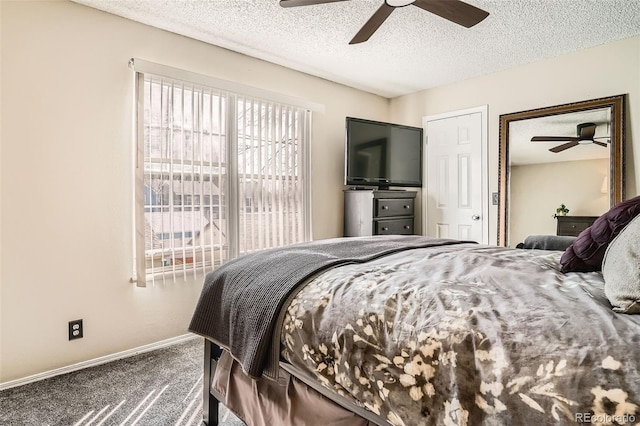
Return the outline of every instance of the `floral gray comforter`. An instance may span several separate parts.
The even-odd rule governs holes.
[[[557,266],[561,252],[510,249],[470,244],[407,251],[364,264],[340,266],[313,278],[297,295],[287,309],[281,336],[283,358],[315,375],[320,382],[395,425],[474,425],[621,424],[640,425],[640,316],[613,313],[602,290],[604,285],[601,273],[560,273]]]

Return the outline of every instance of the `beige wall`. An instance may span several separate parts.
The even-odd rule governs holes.
[[[498,160],[499,116],[503,114],[554,105],[621,94],[628,94],[626,127],[627,149],[626,174],[627,198],[637,195],[640,187],[640,87],[640,37],[635,37],[488,75],[392,99],[390,120],[420,127],[423,116],[464,109],[488,104],[489,156],[489,192],[498,191]],[[491,205],[489,222],[490,242],[495,243],[497,232],[497,208]]]
[[[527,236],[544,234],[555,235],[557,222],[554,216],[561,203],[570,209],[569,215],[598,216],[607,211],[609,207],[609,195],[601,193],[604,177],[609,175],[609,159],[604,159],[575,161],[513,166],[510,170],[510,207],[508,240],[510,247],[514,247]]]
[[[0,2],[2,55],[1,82],[1,254],[0,383],[125,350],[186,333],[188,322],[201,288],[202,277],[140,290],[128,282],[132,268],[132,72],[127,66],[128,59],[135,57],[322,103],[327,112],[313,115],[312,171],[313,231],[315,239],[339,236],[342,232],[342,213],[344,118],[348,115],[386,121],[390,110],[387,99],[117,17],[70,2],[13,2],[4,0]],[[67,341],[67,321],[84,318],[85,338],[71,342]]]
[[[489,104],[490,190],[497,191],[497,164],[498,116],[504,113],[615,94],[629,93],[628,141],[640,125],[640,37],[431,90],[397,98],[392,101],[130,21],[69,2],[16,2],[0,0],[1,78],[0,180],[1,184],[0,233],[0,383],[184,334],[201,286],[202,277],[140,290],[127,282],[131,273],[131,157],[132,75],[126,64],[131,56],[323,103],[327,113],[314,115],[312,158],[313,233],[316,240],[342,234],[342,200],[344,117],[348,115],[421,126],[421,116]],[[640,144],[631,142],[627,150],[628,195],[635,195],[640,187],[635,171],[640,169]],[[67,342],[67,321],[84,318],[85,338]],[[495,239],[495,207],[490,218],[491,236]]]

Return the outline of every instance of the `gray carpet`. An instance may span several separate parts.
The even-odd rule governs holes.
[[[169,425],[182,426],[202,424],[203,341],[200,337],[179,344],[101,365],[62,375],[0,392],[0,426],[41,426],[45,425],[84,426],[120,425],[125,426],[150,426]],[[220,414],[221,426],[245,426],[242,422],[221,406]]]

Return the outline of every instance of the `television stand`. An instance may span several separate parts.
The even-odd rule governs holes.
[[[372,189],[364,190],[350,190],[344,190],[344,236],[397,235],[414,235],[414,203],[417,191]]]

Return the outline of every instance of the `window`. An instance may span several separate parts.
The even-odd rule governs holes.
[[[141,287],[156,280],[207,272],[230,259],[249,252],[305,241],[310,238],[308,187],[308,164],[310,111],[300,107],[145,72],[137,72],[138,118],[138,155],[136,169],[136,281]]]

